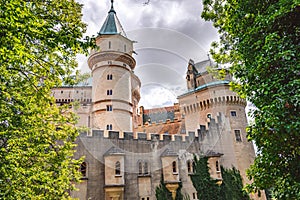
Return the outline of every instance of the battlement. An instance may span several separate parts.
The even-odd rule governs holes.
[[[213,134],[213,132],[220,130],[219,124],[222,121],[221,116],[217,116],[216,120],[212,118],[208,123],[210,125],[200,125],[199,129],[195,131],[190,131],[186,134],[187,133],[181,134],[162,134],[156,133],[134,132],[113,131],[109,130],[99,130],[93,129],[88,132],[90,133],[81,133],[79,137],[87,138],[85,137],[92,138],[100,138],[112,140],[127,140],[138,141],[161,142],[184,142],[199,141],[203,141],[207,134],[208,135]],[[144,126],[155,126],[159,124],[149,124]],[[168,121],[164,124],[170,124],[175,122]]]

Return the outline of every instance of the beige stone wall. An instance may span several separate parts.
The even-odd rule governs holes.
[[[81,200],[86,200],[87,198],[87,180],[81,180],[81,182],[76,184],[77,191],[71,191],[71,194],[72,198],[78,199]]]
[[[118,155],[113,155],[111,156],[106,156],[104,157],[105,167],[105,185],[109,186],[110,185],[123,185],[125,184],[124,171],[124,164],[125,164],[123,155],[117,156]],[[116,175],[115,170],[115,168],[116,162],[120,162],[121,171],[120,175]]]
[[[161,159],[162,163],[162,167],[164,179],[164,182],[178,182],[179,180],[179,173],[178,158],[176,157],[162,157]],[[176,169],[177,169],[175,173],[173,172],[173,168],[172,164],[175,160],[176,164]]]
[[[209,172],[212,178],[217,180],[221,180],[222,179],[221,170],[221,165],[219,157],[210,157],[208,160]],[[218,167],[217,165],[218,163]]]
[[[132,55],[133,50],[133,46],[132,41],[131,41],[127,38],[121,35],[102,35],[102,36],[97,38],[96,41],[96,45],[100,47],[100,51],[115,51],[127,53],[131,55]],[[110,42],[110,46],[109,44]]]

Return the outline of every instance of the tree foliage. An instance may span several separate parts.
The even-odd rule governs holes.
[[[245,0],[238,1],[234,0],[227,1],[219,0],[204,0],[204,9],[201,17],[212,22],[219,31],[221,41],[213,43],[211,53],[216,61],[223,64],[229,63],[231,72],[238,80],[232,84],[233,88],[243,97],[254,104],[256,108],[251,115],[254,119],[253,123],[248,129],[248,138],[256,143],[258,150],[258,156],[248,172],[249,177],[254,181],[248,188],[251,192],[260,189],[272,188],[276,198],[281,199],[300,199],[300,83],[300,64],[299,60],[300,54],[300,0],[274,0],[270,1],[260,0],[249,1]]]
[[[161,182],[156,188],[155,195],[157,200],[172,200],[172,193],[166,188],[166,184],[165,184],[162,179]],[[188,198],[181,193],[182,184],[183,183],[179,182],[179,186],[177,190],[176,191],[176,195],[175,200],[184,200]]]
[[[228,169],[221,167],[222,179],[222,183],[220,187],[221,191],[220,196],[222,200],[249,200],[249,198],[248,194],[244,191],[243,190],[243,185],[242,178],[239,171],[236,168]]]
[[[208,162],[208,158],[206,157],[202,157],[198,159],[194,156],[194,174],[190,175],[193,185],[195,188],[197,192],[199,200],[200,199],[204,199],[219,200],[220,198],[220,189],[218,185],[217,186],[217,181],[212,179],[209,172]]]
[[[155,192],[156,192],[155,195],[157,200],[172,200],[172,196],[171,192],[167,189],[163,181],[161,181],[160,185],[157,186]]]
[[[76,117],[70,110],[64,107],[57,107],[51,93],[51,88],[60,86],[62,81],[67,82],[73,81],[69,76],[77,66],[75,55],[79,53],[85,53],[93,40],[82,40],[86,25],[81,21],[81,6],[73,0],[58,0],[33,1],[11,0],[0,0],[0,74],[0,199],[69,199],[69,191],[74,189],[73,183],[78,181],[80,175],[78,171],[79,161],[72,158],[74,151],[74,142],[79,132],[75,129]]]

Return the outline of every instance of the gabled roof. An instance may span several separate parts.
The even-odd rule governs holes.
[[[120,149],[115,147],[111,147],[104,155],[104,156],[119,155],[125,155],[124,151]]]
[[[178,155],[178,154],[168,148],[161,154],[161,157],[177,157]]]
[[[105,21],[100,30],[99,35],[114,35],[119,34],[125,37],[127,37],[125,31],[124,31],[118,18],[117,17],[116,13],[113,6],[113,0],[111,0],[111,8]]]

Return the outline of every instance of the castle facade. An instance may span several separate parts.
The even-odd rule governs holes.
[[[246,101],[230,90],[229,83],[232,77],[228,75],[222,80],[217,79],[206,71],[206,67],[212,65],[210,60],[195,63],[191,59],[187,64],[187,92],[178,97],[178,102],[174,106],[151,109],[145,109],[139,106],[141,81],[134,73],[136,62],[132,55],[134,51],[133,41],[128,38],[117,17],[112,0],[112,5],[107,17],[96,39],[96,44],[100,49],[91,51],[88,61],[92,76],[92,80],[86,84],[71,87],[67,86],[53,89],[52,94],[56,99],[56,103],[60,105],[76,101],[80,102],[80,107],[74,111],[79,115],[78,126],[85,126],[90,130],[80,135],[77,140],[76,158],[84,156],[85,160],[81,167],[83,177],[82,182],[78,185],[79,191],[72,192],[73,196],[83,200],[87,199],[96,200],[155,200],[155,188],[163,181],[174,197],[178,186],[182,185],[181,193],[188,195],[192,199],[197,199],[197,193],[189,177],[193,172],[193,155],[205,155],[209,157],[209,164],[211,176],[215,179],[222,181],[220,165],[229,168],[234,166],[240,171],[245,183],[248,183],[245,171],[253,162],[255,155],[253,144],[247,141],[245,129],[247,125],[247,120],[245,111]]]

